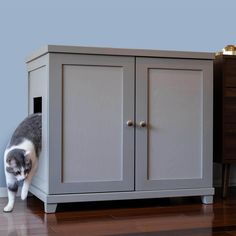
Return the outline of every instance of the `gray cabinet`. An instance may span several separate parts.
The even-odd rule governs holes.
[[[43,116],[43,147],[39,162],[38,172],[34,178],[30,191],[45,203],[45,212],[55,212],[57,203],[66,202],[90,201],[143,198],[187,196],[202,195],[204,203],[211,203],[214,192],[212,185],[212,64],[213,54],[207,53],[199,53],[97,48],[91,48],[49,45],[28,57],[27,63],[29,90],[29,113],[42,112]]]

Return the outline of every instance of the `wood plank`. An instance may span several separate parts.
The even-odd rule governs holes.
[[[21,201],[18,197],[13,213],[8,213],[0,212],[0,235],[86,235],[121,235],[126,236],[159,235],[164,236],[179,235],[183,236],[188,235],[198,236],[221,235],[236,235],[236,201],[235,196],[236,192],[236,188],[231,188],[227,199],[222,200],[218,188],[215,198],[215,203],[212,205],[202,205],[199,197],[155,199],[141,200],[115,201],[81,203],[59,204],[57,214],[44,214],[43,209],[43,203],[35,197],[30,197],[25,201]],[[0,198],[0,207],[3,208],[7,201],[7,198]]]

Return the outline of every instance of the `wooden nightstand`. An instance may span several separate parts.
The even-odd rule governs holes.
[[[214,162],[222,163],[222,185],[223,191],[222,196],[225,197],[227,196],[227,190],[229,182],[230,169],[230,165],[236,162],[236,56],[224,55],[217,55],[214,61],[214,152]]]

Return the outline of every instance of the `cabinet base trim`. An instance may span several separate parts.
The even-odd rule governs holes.
[[[81,202],[98,201],[117,200],[140,199],[172,197],[178,197],[197,196],[201,196],[203,200],[207,198],[214,195],[214,188],[210,188],[188,189],[165,190],[155,191],[139,191],[121,192],[117,192],[95,193],[72,194],[51,194],[49,195],[43,192],[39,189],[34,186],[30,186],[30,192],[41,200],[46,204],[51,204],[71,202]],[[205,203],[205,201],[202,202]],[[209,200],[208,203],[209,205]]]

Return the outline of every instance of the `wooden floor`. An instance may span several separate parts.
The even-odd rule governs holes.
[[[91,235],[105,235],[116,236],[120,235],[127,236],[142,236],[144,235],[151,236],[155,235],[160,236],[203,236],[218,235],[224,236],[236,235],[236,188],[230,190],[229,196],[227,200],[222,200],[219,196],[218,190],[215,199],[214,205],[202,205],[199,197],[163,199],[157,199],[133,201],[118,201],[93,203],[59,204],[57,214],[44,214],[42,202],[34,197],[30,197],[25,201],[17,200],[15,208],[12,213],[0,213],[0,236],[11,235],[11,236],[18,235],[62,235],[73,236],[78,235],[82,236]],[[5,197],[0,200],[0,207],[3,208],[7,200]]]

